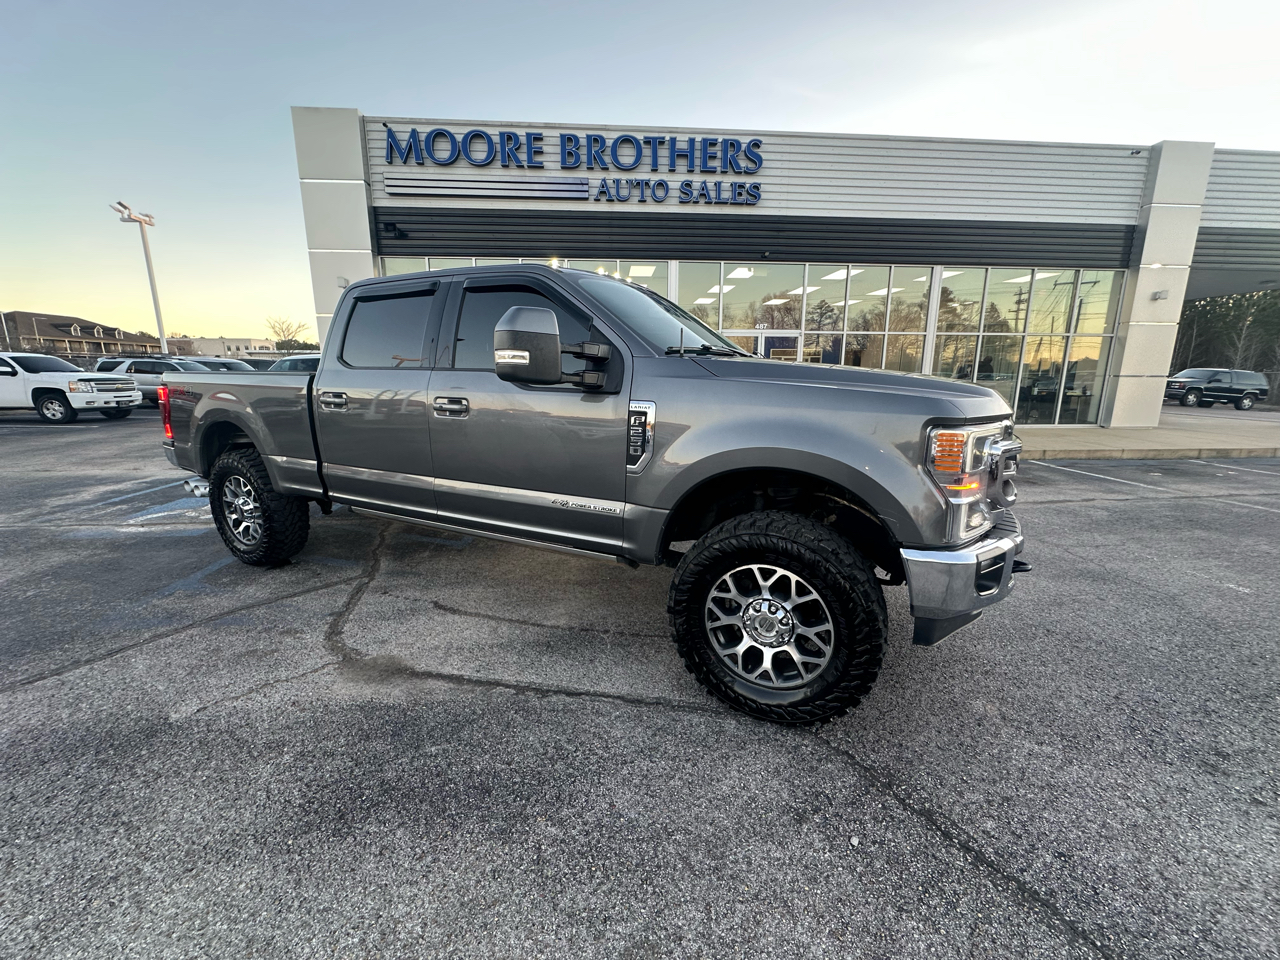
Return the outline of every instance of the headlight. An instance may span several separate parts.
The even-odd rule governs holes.
[[[992,481],[990,445],[1004,438],[1007,424],[1003,423],[934,428],[930,431],[925,467],[948,503],[947,543],[967,542],[992,528],[993,520],[986,503],[989,485]]]
[[[94,384],[90,381],[69,381],[68,392],[95,393]]]

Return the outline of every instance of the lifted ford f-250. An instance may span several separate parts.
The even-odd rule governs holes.
[[[162,402],[170,461],[207,479],[213,520],[230,550],[246,564],[277,565],[301,551],[308,536],[309,502],[344,504],[369,515],[638,564],[674,565],[668,608],[675,642],[691,673],[715,695],[752,715],[783,722],[808,723],[844,713],[870,690],[881,663],[888,619],[881,584],[908,584],[917,643],[935,643],[1008,594],[1024,540],[1011,510],[1018,451],[1006,403],[983,386],[887,372],[765,360],[747,354],[675,305],[637,285],[589,273],[523,265],[468,268],[357,282],[341,296],[316,373],[235,375],[169,374]]]

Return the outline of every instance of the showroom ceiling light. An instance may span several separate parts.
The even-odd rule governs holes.
[[[718,298],[712,297],[705,297],[701,298],[698,298],[694,301],[695,305],[703,305],[715,303]]]
[[[754,270],[746,267],[739,267],[727,274],[727,279],[747,279],[754,276]]]
[[[763,305],[779,305],[791,302],[788,298],[777,298],[763,301]]]
[[[655,265],[630,265],[628,272],[628,276],[637,277],[652,277],[656,269]]]
[[[791,295],[796,296],[813,292],[821,288],[817,286],[809,286],[805,287],[800,287],[788,292]]]
[[[878,290],[872,291],[867,295],[872,296],[882,296],[888,293],[895,292],[899,292],[905,288],[882,288]]]
[[[708,290],[709,293],[726,293],[734,289],[734,285],[717,285]]]

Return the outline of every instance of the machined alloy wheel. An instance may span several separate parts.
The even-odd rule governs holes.
[[[1255,401],[1255,397],[1249,393],[1236,400],[1235,405],[1238,410],[1247,410],[1251,409]]]
[[[1192,389],[1185,392],[1180,402],[1183,406],[1190,407],[1198,405],[1202,398],[1201,391]]]
[[[751,716],[787,724],[809,724],[829,720],[854,708],[871,689],[880,668],[887,625],[886,605],[872,566],[848,539],[831,527],[810,517],[781,511],[759,511],[736,516],[707,531],[682,557],[674,574],[668,603],[673,639],[689,671],[713,695]]]
[[[305,547],[309,529],[309,505],[305,499],[276,492],[260,455],[252,448],[242,447],[228,450],[218,457],[209,473],[210,509],[215,525],[228,549],[243,563],[256,566],[276,566],[284,563]]]
[[[816,590],[799,575],[781,567],[753,564],[738,567],[723,576],[713,587],[705,603],[706,627],[716,653],[735,674],[754,684],[782,689],[802,686],[822,672],[830,662],[834,632],[831,614]]]
[[[224,483],[222,487],[223,514],[232,533],[241,544],[251,548],[257,545],[262,538],[263,524],[261,505],[252,487],[242,476],[231,476]]]

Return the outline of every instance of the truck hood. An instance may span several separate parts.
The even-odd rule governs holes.
[[[952,404],[958,415],[967,419],[982,419],[1009,416],[1012,411],[1005,400],[994,391],[974,383],[921,375],[823,364],[790,363],[754,358],[695,357],[695,361],[710,373],[719,378],[766,383],[785,383],[795,385],[931,397]]]

